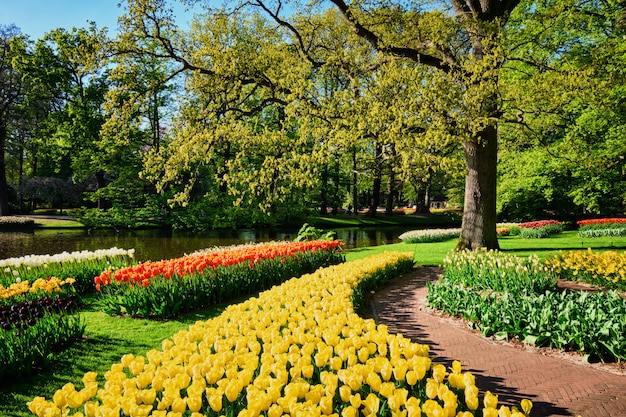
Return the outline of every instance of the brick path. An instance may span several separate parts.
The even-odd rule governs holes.
[[[436,280],[440,269],[429,267],[421,267],[408,274],[394,280],[375,294],[370,303],[373,317],[380,323],[386,324],[391,332],[400,333],[416,342],[429,345],[436,361],[449,366],[453,359],[461,361],[464,370],[468,370],[475,374],[477,385],[482,392],[489,390],[499,396],[499,404],[517,405],[522,398],[532,399],[534,406],[530,416],[579,416],[588,417],[611,416],[626,416],[626,375],[607,371],[592,365],[577,362],[571,355],[545,354],[545,350],[517,347],[506,343],[496,342],[468,329],[462,322],[431,314],[425,308],[426,282]]]

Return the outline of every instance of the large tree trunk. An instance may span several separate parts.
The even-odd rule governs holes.
[[[357,157],[356,150],[353,150],[352,159],[352,207],[352,211],[355,215],[358,214],[358,208],[359,204],[358,195],[358,187],[357,164]]]
[[[95,175],[97,183],[97,188],[98,190],[102,189],[107,186],[105,177],[104,172],[98,171]],[[106,199],[100,196],[99,195],[97,203],[98,210],[107,210],[111,208],[111,202]]]
[[[327,163],[324,163],[321,174],[321,179],[322,185],[321,183],[320,206],[320,215],[328,215],[328,177],[329,176],[328,171],[328,167]]]
[[[496,228],[496,186],[497,164],[497,129],[495,125],[489,125],[481,132],[477,141],[467,141],[463,144],[468,172],[466,176],[464,204],[461,235],[456,250],[468,249],[475,250],[480,248],[493,249],[499,249]]]
[[[6,124],[0,119],[0,216],[5,216],[10,215],[9,197],[8,192],[8,187],[6,175],[5,152],[7,132]]]
[[[393,215],[394,201],[394,197],[396,192],[395,187],[395,176],[393,170],[394,169],[390,169],[387,186],[387,195],[385,215],[389,216]]]

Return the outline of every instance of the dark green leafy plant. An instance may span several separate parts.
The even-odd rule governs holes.
[[[293,240],[297,242],[303,241],[324,240],[331,241],[336,239],[336,231],[329,231],[325,232],[312,226],[307,223],[303,223],[305,224],[299,229],[297,237]]]

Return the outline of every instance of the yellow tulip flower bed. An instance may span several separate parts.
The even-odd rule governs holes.
[[[580,281],[602,286],[608,288],[626,291],[626,253],[620,253],[616,251],[594,252],[590,249],[586,251],[573,251],[563,252],[553,256],[546,260],[546,264],[552,268],[558,274],[565,279],[576,281]]]
[[[313,273],[292,279],[242,303],[229,306],[218,318],[198,322],[162,342],[162,350],[149,350],[145,356],[125,355],[106,372],[102,381],[92,372],[85,373],[83,389],[68,383],[56,392],[50,401],[38,396],[28,403],[30,411],[40,417],[65,416],[86,417],[153,416],[157,417],[248,416],[422,416],[493,416],[504,415],[523,416],[530,410],[531,402],[522,401],[522,411],[497,406],[497,396],[486,393],[481,401],[472,373],[461,371],[461,364],[455,361],[450,370],[429,358],[429,347],[415,343],[399,334],[390,334],[385,326],[356,315],[351,302],[354,289],[365,282],[389,278],[413,268],[412,253],[387,252],[356,261],[320,269]]]

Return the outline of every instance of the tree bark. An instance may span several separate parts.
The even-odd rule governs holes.
[[[370,205],[368,213],[368,217],[376,217],[377,210],[379,206],[380,202],[381,180],[381,176],[379,171],[375,171],[375,176],[373,182],[372,192],[370,201]]]
[[[10,215],[10,211],[8,189],[6,174],[5,151],[7,134],[7,130],[6,125],[3,120],[0,120],[0,216],[6,216]]]
[[[352,211],[355,215],[358,214],[358,207],[359,203],[358,196],[358,187],[357,164],[357,156],[356,149],[354,149],[352,155],[352,207],[353,205]]]
[[[328,167],[327,163],[324,163],[321,174],[321,178],[322,184],[321,183],[320,206],[320,215],[328,215],[328,195],[327,191],[328,187]]]
[[[101,171],[97,171],[95,175],[97,183],[97,189],[100,190],[107,186],[106,181],[104,174],[105,173]],[[109,201],[104,198],[100,196],[99,198],[98,196],[98,202],[97,202],[99,211],[100,210],[106,210],[111,208],[111,205]]]
[[[465,194],[461,236],[455,249],[460,250],[468,249],[475,250],[480,248],[493,249],[499,249],[496,228],[496,187],[497,165],[497,129],[495,125],[489,125],[480,132],[478,140],[467,141],[463,143],[467,169],[465,185]]]
[[[389,216],[393,215],[394,197],[396,192],[395,187],[395,176],[393,170],[394,169],[390,169],[387,186],[387,195],[385,215]]]

